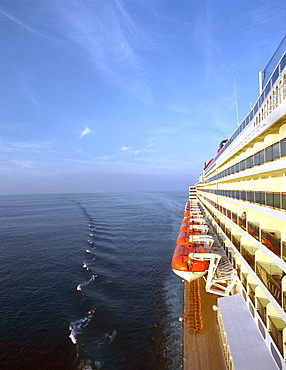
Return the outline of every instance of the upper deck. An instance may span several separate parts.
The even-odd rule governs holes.
[[[261,74],[263,77],[261,84],[262,91],[254,106],[245,118],[236,129],[216,156],[206,168],[201,175],[200,182],[205,180],[209,181],[213,180],[212,175],[215,169],[220,166],[238,151],[248,144],[248,142],[264,132],[275,122],[286,113],[286,38],[285,37],[276,51],[265,69]],[[271,73],[268,70],[276,63]],[[266,83],[266,76],[270,76],[269,77]],[[233,173],[238,172],[235,169]]]

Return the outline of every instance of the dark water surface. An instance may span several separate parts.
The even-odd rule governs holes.
[[[144,193],[77,194],[29,196],[0,196],[1,265],[0,274],[1,281],[0,328],[0,359],[1,369],[107,369],[111,370],[136,369],[181,369],[181,325],[178,319],[181,315],[182,283],[171,271],[170,264],[187,194],[178,192],[148,192]]]

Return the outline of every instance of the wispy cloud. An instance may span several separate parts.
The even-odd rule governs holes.
[[[131,147],[125,146],[123,146],[120,150],[120,151],[131,154],[136,155],[143,153],[148,153],[152,152],[151,150],[147,149],[135,149]]]
[[[143,54],[152,47],[152,40],[147,31],[137,22],[131,16],[123,1],[118,0],[112,1],[107,1],[85,2],[77,0],[63,0],[60,2],[51,2],[50,5],[56,10],[59,21],[58,28],[62,30],[62,34],[64,38],[77,45],[87,56],[98,72],[99,71],[111,82],[119,86],[123,89],[137,96],[146,103],[150,104],[152,101],[152,96],[150,86],[147,80],[148,71],[144,66]]]
[[[85,129],[80,133],[79,138],[80,139],[87,135],[89,135],[91,132],[90,128],[87,126],[85,126]]]
[[[112,160],[113,157],[108,155],[104,155],[106,156],[99,156],[92,159],[95,161],[105,161]]]
[[[22,153],[29,152],[39,152],[45,150],[45,151],[50,149],[53,144],[52,142],[44,141],[18,141],[6,139],[7,140],[0,140],[0,149],[2,153],[7,153],[24,152]]]
[[[11,15],[11,14],[0,8],[0,14],[13,22],[17,24],[21,27],[28,31],[33,33],[37,35],[45,38],[50,39],[50,37],[49,37],[35,29],[35,28],[30,27],[27,23],[22,21],[16,17]]]

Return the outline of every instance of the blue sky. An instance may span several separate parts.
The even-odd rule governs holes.
[[[0,94],[0,194],[174,190],[185,190],[196,181],[204,163],[214,156],[220,141],[231,136],[237,123],[234,84],[236,88],[239,122],[243,119],[258,96],[258,71],[264,68],[285,34],[285,0],[200,0],[24,0],[0,0],[1,47],[0,60],[1,75]]]

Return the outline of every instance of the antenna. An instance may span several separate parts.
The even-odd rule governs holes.
[[[237,126],[239,125],[238,110],[237,96],[236,92],[236,88],[235,77],[233,77],[234,85],[234,93],[235,97],[236,111],[236,122]]]

